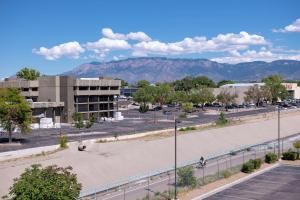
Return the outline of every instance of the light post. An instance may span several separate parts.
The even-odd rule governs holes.
[[[280,159],[280,105],[278,105],[278,159]]]
[[[181,123],[180,122],[179,120],[175,118],[174,120],[175,128],[174,126],[175,130],[175,193],[174,197],[175,195],[174,199],[177,200],[177,123]]]

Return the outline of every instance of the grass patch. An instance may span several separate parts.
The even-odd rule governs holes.
[[[179,131],[188,131],[197,130],[197,128],[192,126],[187,126],[189,127],[180,128]]]

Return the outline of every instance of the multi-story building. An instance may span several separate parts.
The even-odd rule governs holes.
[[[21,93],[30,103],[34,116],[52,117],[54,122],[65,122],[67,123],[72,122],[72,116],[74,112],[81,112],[86,120],[88,118],[92,115],[97,118],[102,117],[112,117],[115,110],[115,96],[120,94],[120,89],[121,81],[110,78],[86,78],[76,79],[70,76],[43,76],[38,78],[38,80],[31,81],[15,78],[10,78],[6,79],[0,83],[0,86],[5,88],[10,87],[20,89]]]

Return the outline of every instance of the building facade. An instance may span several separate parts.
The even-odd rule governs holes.
[[[30,81],[22,79],[12,78],[6,79],[0,83],[0,87],[5,88],[11,87],[12,88],[18,88],[21,92],[21,93],[29,102],[33,112],[33,116],[38,116],[51,117],[55,123],[61,122],[68,123],[72,122],[72,116],[74,112],[82,113],[85,119],[89,118],[90,116],[94,116],[95,118],[106,117],[112,117],[115,110],[115,96],[120,94],[120,89],[121,81],[110,78],[86,78],[76,79],[70,76],[43,76],[38,78],[38,80]]]

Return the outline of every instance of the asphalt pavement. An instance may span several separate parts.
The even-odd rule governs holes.
[[[54,145],[59,143],[60,132],[61,133],[68,135],[69,141],[76,141],[110,136],[132,134],[151,131],[160,130],[171,128],[174,126],[174,115],[177,116],[181,114],[180,112],[173,113],[170,115],[164,115],[162,111],[150,111],[142,114],[135,110],[122,111],[122,113],[126,119],[119,121],[105,122],[95,123],[92,128],[79,130],[73,127],[68,126],[68,127],[32,130],[32,132],[26,135],[22,135],[19,133],[13,133],[13,140],[22,145],[15,144],[13,145],[1,145],[1,143],[7,142],[7,135],[3,133],[0,137],[0,152],[4,152],[9,151],[29,148]],[[201,111],[190,114],[195,117],[192,118],[188,118],[178,125],[178,127],[190,126],[208,123],[216,121],[219,115],[209,115],[205,114]],[[245,110],[236,110],[236,112],[232,112],[226,113],[226,117],[231,118],[261,114],[262,113],[274,112],[275,108],[271,106],[257,109]]]

